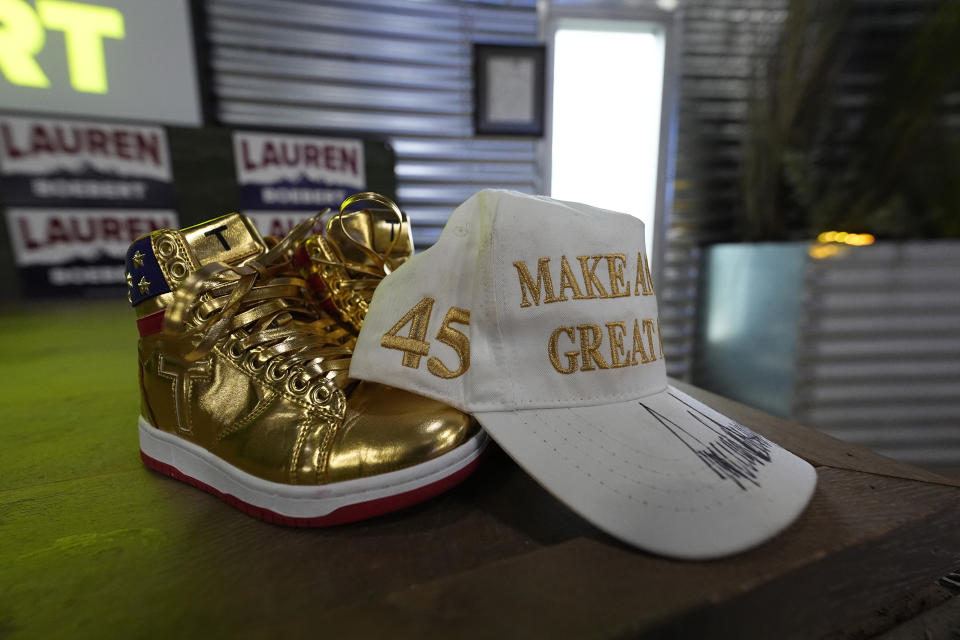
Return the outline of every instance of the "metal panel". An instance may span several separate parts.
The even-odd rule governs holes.
[[[960,242],[887,243],[853,249],[833,258],[808,261],[805,283],[807,299],[801,319],[793,415],[799,420],[900,459],[915,462],[960,462]]]
[[[259,0],[234,0],[230,2],[210,2],[208,14],[212,17],[237,18],[264,23],[333,30],[342,33],[352,33],[374,36],[393,36],[408,38],[414,33],[418,41],[443,40],[455,42],[461,39],[464,16],[476,15],[478,10],[452,4],[413,7],[417,12],[404,12],[412,5],[393,2],[386,5],[361,7],[362,3],[353,3],[347,8],[331,3],[307,3],[296,0],[272,0],[269,4]],[[477,34],[488,32],[499,36],[514,33],[523,37],[535,27],[535,15],[521,16],[514,11],[494,11],[487,9],[480,14],[481,22],[473,26]],[[385,8],[392,14],[389,20],[371,20],[371,12],[383,16]]]
[[[327,32],[319,33],[316,29],[306,28],[296,25],[269,25],[248,23],[241,20],[214,18],[210,22],[208,35],[215,45],[272,49],[314,55],[343,55],[358,54],[365,58],[392,61],[401,61],[449,67],[469,65],[470,52],[458,43],[427,41],[415,41],[384,37]]]
[[[471,47],[473,42],[535,42],[537,37],[536,1],[369,0],[314,2],[307,0],[209,0],[206,4],[214,87],[221,121],[235,125],[299,127],[348,134],[382,135],[393,144],[397,157],[398,198],[413,220],[416,242],[420,249],[434,242],[451,211],[461,202],[484,186],[504,187],[530,193],[539,191],[541,173],[533,138],[473,138]]]
[[[664,340],[668,374],[689,380],[694,374],[698,317],[701,246],[730,239],[735,228],[734,219],[739,197],[741,143],[746,117],[751,75],[785,18],[786,0],[690,0],[683,3],[676,171],[673,203],[667,235],[670,244],[658,289],[662,326],[671,328],[672,335]]]
[[[392,140],[395,151],[403,157],[408,159],[461,160],[504,162],[514,161],[526,163],[532,166],[536,159],[535,143],[525,140],[516,140],[465,138],[453,140],[430,138],[408,138],[395,136]]]
[[[681,79],[676,190],[669,233],[673,246],[698,246],[738,240],[741,223],[741,145],[746,129],[752,75],[766,63],[787,14],[787,0],[688,0],[681,3],[683,14],[683,58]],[[912,27],[942,4],[934,0],[854,0],[850,29],[856,36],[853,60],[873,60],[893,55]],[[854,64],[838,78],[838,107],[853,118],[862,112],[864,98],[882,79],[872,64]],[[833,309],[821,317],[827,326],[848,322],[841,309],[853,311],[878,300],[870,293],[868,283],[861,283],[860,298],[825,296],[817,302]],[[697,267],[691,262],[677,262],[684,267],[678,271],[665,270],[660,290],[683,288],[679,275]],[[809,363],[810,370],[838,372],[852,370],[860,363]],[[900,301],[930,302],[922,286],[900,294]],[[945,101],[948,125],[960,127],[960,116],[956,116],[955,102]],[[949,280],[949,274],[943,270],[926,272],[927,282]],[[953,316],[940,316],[938,321],[929,316],[924,319],[932,323],[927,331],[933,331]],[[688,307],[699,308],[697,293],[684,300]],[[887,362],[890,367],[906,366],[902,363]],[[668,348],[668,364],[673,357]]]
[[[216,83],[216,90],[221,99],[231,99],[299,105],[314,108],[355,108],[360,104],[379,111],[403,111],[450,115],[462,115],[464,102],[470,99],[467,91],[418,89],[415,93],[405,89],[397,89],[306,81],[302,79],[267,79],[242,77],[222,79]]]
[[[662,275],[663,282],[657,285],[657,294],[667,372],[669,376],[689,380],[693,367],[697,320],[696,308],[700,275],[701,250],[698,246],[683,239],[677,239],[673,233],[664,256]]]
[[[468,117],[427,114],[408,114],[399,112],[365,111],[350,109],[317,108],[306,106],[285,106],[236,100],[224,101],[220,105],[220,115],[223,121],[231,124],[284,126],[299,127],[360,134],[381,134],[389,136],[392,132],[425,135],[431,133],[447,137],[461,137],[470,133],[472,127]]]
[[[463,84],[462,70],[455,68],[425,68],[420,65],[380,61],[374,62],[306,57],[298,54],[240,49],[218,48],[210,61],[218,80],[226,80],[232,77],[255,76],[277,78],[315,79],[351,83],[361,86],[367,85],[388,88],[395,86],[430,89],[469,88]]]

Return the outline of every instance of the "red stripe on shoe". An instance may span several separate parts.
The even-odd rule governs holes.
[[[327,288],[322,278],[318,274],[314,273],[309,278],[308,280],[310,287],[319,293],[325,292]]]
[[[141,337],[153,334],[158,333],[162,330],[163,322],[165,314],[165,310],[161,310],[137,320],[137,326]]]
[[[323,516],[311,517],[292,517],[282,515],[268,509],[247,503],[230,494],[226,494],[207,484],[184,474],[171,465],[159,461],[147,455],[141,450],[140,454],[143,462],[148,468],[206,491],[251,516],[273,524],[298,527],[320,527],[336,525],[362,520],[394,511],[422,502],[447,491],[467,478],[477,467],[484,456],[480,456],[461,469],[433,483],[407,492],[368,501],[347,505]]]
[[[305,248],[302,244],[295,250],[292,261],[294,265],[300,268],[306,268],[312,263]]]
[[[333,302],[332,298],[329,297],[320,302],[321,308],[329,314],[335,317],[340,317],[339,310]]]

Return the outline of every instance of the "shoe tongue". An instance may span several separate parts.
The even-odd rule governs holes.
[[[353,242],[344,236],[344,229],[353,240],[369,248],[375,253],[382,256],[390,247],[394,243],[387,260],[388,265],[394,269],[408,260],[413,255],[414,249],[409,222],[405,218],[402,225],[393,212],[385,209],[366,209],[342,215],[343,229],[335,217],[329,225],[326,234],[329,239],[335,243],[346,259],[370,266],[379,266]]]
[[[247,217],[237,213],[232,213],[182,230],[181,233],[192,255],[201,266],[213,262],[222,262],[232,265],[239,264],[266,251],[266,246],[262,237],[253,224]]]

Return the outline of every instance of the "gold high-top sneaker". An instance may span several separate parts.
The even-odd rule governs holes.
[[[128,296],[136,312],[140,335],[139,360],[142,401],[139,425],[141,456],[148,467],[198,486],[263,520],[297,526],[320,526],[351,521],[387,512],[424,500],[453,486],[472,471],[488,438],[467,415],[436,401],[381,385],[349,380],[350,347],[355,336],[334,318],[316,312],[310,291],[291,261],[293,252],[314,226],[316,218],[305,221],[284,239],[264,241],[246,216],[233,214],[181,231],[165,228],[134,241],[127,255]]]
[[[375,288],[383,278],[412,257],[414,249],[410,226],[406,216],[393,201],[379,194],[367,192],[352,195],[342,203],[339,214],[328,219],[324,234],[311,236],[298,247],[293,260],[307,279],[310,286],[316,293],[322,310],[338,319],[355,332],[360,330]],[[365,209],[348,211],[351,206],[363,202],[374,203],[386,208]]]

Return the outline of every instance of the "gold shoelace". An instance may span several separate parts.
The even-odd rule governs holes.
[[[165,315],[163,335],[167,355],[191,364],[204,357],[223,339],[228,356],[245,361],[255,371],[263,370],[274,381],[287,380],[288,388],[295,392],[317,393],[321,401],[330,395],[329,384],[315,384],[322,380],[329,380],[343,391],[350,383],[347,376],[352,350],[343,344],[351,335],[331,317],[314,315],[306,298],[307,285],[290,262],[293,250],[310,232],[327,210],[300,223],[285,237],[259,257],[241,266],[233,266],[218,262],[208,264],[191,274],[177,290]]]
[[[328,239],[330,229],[339,224],[342,236],[370,259],[374,266],[351,260],[345,257],[339,246],[334,241],[328,243],[336,254],[338,259],[334,261],[311,255],[310,259],[318,263],[345,269],[347,277],[338,284],[341,289],[358,293],[369,302],[373,292],[383,278],[390,274],[394,268],[391,264],[390,257],[407,223],[406,218],[397,204],[390,199],[380,194],[372,192],[361,192],[353,195],[344,200],[337,214],[329,219],[326,226]],[[384,206],[396,216],[399,228],[388,247],[381,254],[356,239],[348,232],[343,222],[343,217],[351,206],[359,202],[373,202]]]

